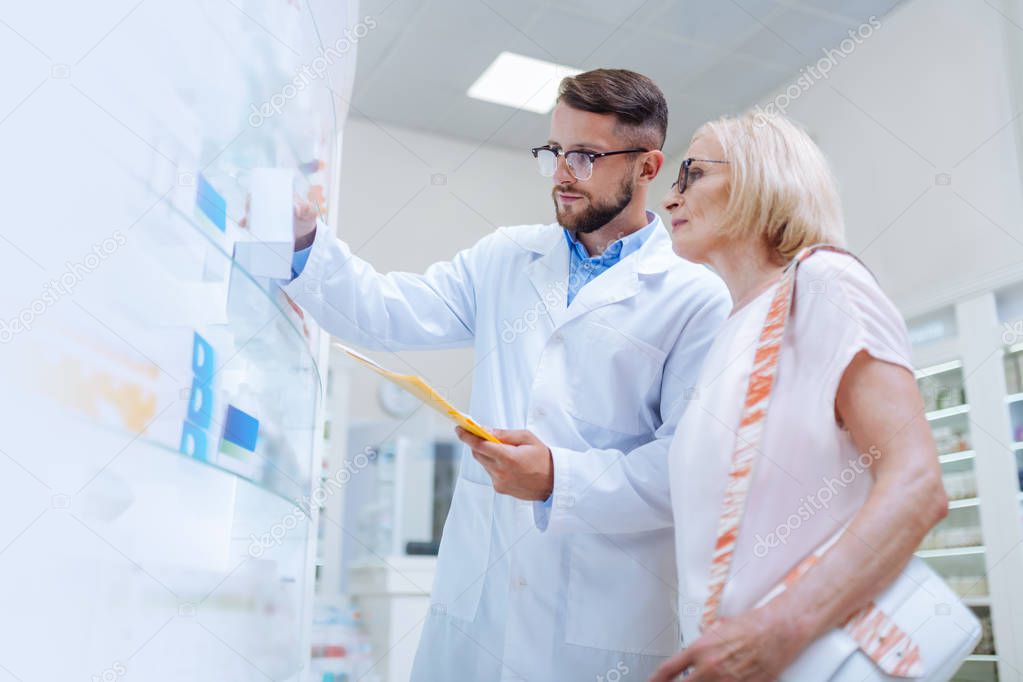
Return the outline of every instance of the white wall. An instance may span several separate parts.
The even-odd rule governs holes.
[[[832,69],[828,79],[818,81],[790,103],[785,112],[805,125],[827,154],[840,182],[850,247],[865,259],[903,311],[908,315],[1023,277],[1023,201],[1020,165],[1020,93],[1010,92],[1010,55],[1023,55],[1023,30],[982,0],[912,0],[880,20],[880,26]],[[468,246],[499,225],[554,220],[547,180],[537,175],[525,140],[521,151],[471,143],[377,123],[352,116],[345,131],[340,214],[341,232],[359,254],[383,271],[398,269],[417,271]],[[444,390],[460,407],[468,406],[471,360],[469,350],[400,354],[405,362]],[[356,372],[353,418],[380,418],[374,382]],[[650,194],[655,210],[678,169],[679,158],[671,158]],[[764,106],[785,90],[784,86],[760,100]],[[443,186],[430,184],[433,173],[445,174]],[[807,55],[806,63],[815,63],[822,55]],[[1016,16],[993,0],[1010,17]]]
[[[832,161],[841,186],[850,245],[874,270],[887,290],[908,315],[968,294],[972,291],[1023,277],[1023,203],[1019,162],[1018,94],[1009,93],[1010,78],[1020,78],[1019,65],[1010,69],[1009,54],[1020,55],[1023,30],[1008,7],[1015,2],[972,0],[913,0],[880,20],[880,27],[831,71],[830,79],[819,81],[791,103],[786,113],[806,126]],[[761,101],[765,105],[785,90],[784,86]],[[948,174],[951,184],[938,184],[939,174]],[[811,55],[809,64],[823,55]]]
[[[421,272],[434,262],[451,258],[458,250],[469,247],[498,226],[553,221],[553,205],[549,194],[550,180],[539,176],[528,148],[534,141],[524,141],[522,150],[498,148],[382,124],[352,116],[348,121],[344,133],[339,219],[340,233],[357,254],[383,272],[398,270]],[[398,358],[388,354],[373,354],[375,359],[394,369],[421,374],[459,407],[468,409],[471,383],[472,351],[468,349],[401,353]],[[351,414],[353,419],[388,419],[377,404],[377,379],[363,371],[355,371],[352,387]]]

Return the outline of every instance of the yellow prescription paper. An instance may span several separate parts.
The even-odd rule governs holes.
[[[465,430],[485,440],[497,443],[502,442],[487,431],[468,416],[461,412],[445,399],[420,377],[416,375],[400,374],[387,369],[355,350],[335,341],[334,345],[365,366],[414,396],[428,406],[442,414]]]

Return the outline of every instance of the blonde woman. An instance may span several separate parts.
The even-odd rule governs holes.
[[[696,394],[679,425],[670,452],[670,483],[675,525],[682,631],[687,648],[664,664],[652,680],[669,680],[688,672],[688,682],[716,680],[774,680],[816,639],[847,621],[897,577],[928,530],[948,512],[935,449],[911,366],[907,333],[901,317],[864,266],[847,254],[820,250],[804,260],[796,272],[793,308],[781,340],[777,372],[751,476],[748,498],[715,622],[700,628],[719,529],[718,524],[758,338],[783,269],[805,246],[843,243],[843,223],[835,183],[820,150],[800,128],[784,118],[748,115],[709,122],[697,131],[664,207],[671,215],[673,250],[681,257],[712,267],[726,282],[735,306],[705,360]],[[766,604],[757,606],[792,568],[847,526],[846,531],[797,582]]]

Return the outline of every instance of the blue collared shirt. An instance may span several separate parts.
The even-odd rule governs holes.
[[[294,252],[291,268],[292,278],[291,276],[292,281],[300,275],[304,268],[308,260],[312,247],[310,246]]]
[[[656,216],[648,211],[646,215],[649,221],[646,226],[608,245],[602,254],[590,257],[585,247],[576,237],[574,233],[566,229],[564,231],[569,248],[570,256],[567,303],[570,305],[582,287],[629,255],[639,250],[655,229]]]

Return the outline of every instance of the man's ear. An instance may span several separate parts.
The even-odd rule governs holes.
[[[656,178],[663,166],[666,158],[661,150],[655,150],[643,154],[643,159],[640,166],[640,174],[638,180],[640,184],[648,184]]]

